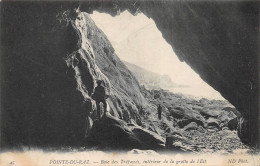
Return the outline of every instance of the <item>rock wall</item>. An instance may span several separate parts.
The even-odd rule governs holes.
[[[61,2],[54,3],[44,2],[4,2],[2,9],[2,24],[1,32],[2,36],[1,77],[1,146],[7,148],[25,146],[51,147],[68,145],[69,146],[80,146],[84,145],[84,141],[85,132],[88,126],[86,119],[88,112],[93,112],[96,108],[95,103],[90,97],[98,79],[104,82],[107,92],[110,96],[108,100],[111,114],[128,122],[140,124],[140,117],[138,113],[138,107],[146,103],[141,94],[139,84],[126,67],[120,60],[114,52],[112,46],[102,31],[96,27],[93,21],[86,14],[79,11],[77,3]]]
[[[127,122],[130,122],[132,118],[136,123],[141,124],[138,108],[143,104],[143,108],[147,104],[140,91],[140,87],[138,82],[131,72],[127,68],[123,62],[117,56],[113,47],[109,41],[104,33],[97,27],[93,21],[88,15],[87,13],[81,13],[79,17],[85,20],[83,24],[87,26],[83,29],[85,29],[89,32],[82,32],[85,36],[85,40],[88,40],[91,45],[93,49],[93,54],[95,58],[95,63],[103,74],[107,77],[110,82],[111,86],[110,95],[108,102],[111,108],[111,114],[121,119],[123,119]]]
[[[133,14],[140,12],[153,19],[165,39],[172,47],[179,59],[185,62],[193,68],[201,77],[205,81],[210,85],[217,90],[241,112],[244,118],[243,123],[239,129],[239,135],[245,143],[259,143],[260,128],[258,127],[259,117],[259,50],[258,46],[259,42],[259,1],[241,1],[219,2],[215,1],[211,2],[199,1],[158,1],[154,0],[148,1],[118,1],[113,0],[100,3],[91,1],[82,4],[81,9],[85,11],[91,12],[95,10],[115,15],[126,9]]]
[[[239,128],[239,135],[245,143],[258,142],[259,130],[258,124],[259,110],[259,51],[258,47],[259,37],[259,3],[255,2],[228,2],[224,3],[220,2],[193,2],[165,3],[151,2],[142,6],[141,9],[147,16],[153,18],[157,25],[158,29],[162,32],[163,36],[173,48],[181,61],[185,61],[189,65],[210,85],[217,90],[241,112],[246,120],[245,129]],[[240,132],[242,130],[248,131],[245,134]]]
[[[1,68],[1,147],[19,147],[20,145],[45,146],[54,146],[60,143],[74,145],[82,141],[84,134],[84,126],[86,114],[81,108],[84,97],[81,92],[76,90],[78,84],[74,76],[73,70],[68,68],[64,59],[66,56],[79,49],[79,35],[72,24],[68,21],[69,17],[65,17],[65,15],[73,17],[73,14],[66,13],[61,20],[62,13],[68,10],[68,6],[73,7],[73,3],[63,3],[65,4],[54,3],[50,5],[47,3],[27,2],[3,2],[1,12],[1,35],[2,39]]]

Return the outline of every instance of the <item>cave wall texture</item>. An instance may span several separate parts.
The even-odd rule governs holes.
[[[81,11],[90,13],[94,11],[105,12],[114,16],[124,10],[129,10],[133,15],[141,11],[148,17],[153,19],[165,39],[172,47],[179,59],[187,63],[210,85],[217,90],[239,110],[243,116],[239,130],[239,137],[246,143],[259,144],[259,138],[259,33],[259,2],[255,1],[221,2],[213,1],[209,2],[179,1],[112,1],[50,2],[11,2],[3,1],[1,5],[1,147],[7,144],[11,147],[20,144],[24,144],[52,146],[59,143],[68,144],[80,142],[79,138],[83,138],[84,129],[81,125],[85,123],[85,113],[81,107],[84,97],[80,91],[76,91],[77,84],[71,70],[67,66],[63,58],[80,48],[78,33],[72,25],[57,21],[59,13],[68,10],[71,19],[76,19],[78,7]],[[74,124],[69,127],[64,127],[64,124]]]
[[[242,113],[243,117],[240,122],[238,133],[243,142],[248,143],[258,144],[260,131],[259,126],[259,45],[259,15],[260,5],[258,1],[231,1],[227,2],[219,1],[160,1],[152,0],[150,1],[134,1],[130,2],[118,1],[102,2],[104,3],[89,1],[91,2],[81,4],[81,9],[90,12],[94,10],[108,13],[112,15],[116,15],[122,11],[127,10],[132,14],[136,14],[141,11],[148,17],[153,19],[165,39],[172,47],[179,59],[186,62],[195,71],[199,74],[202,79],[218,91]]]

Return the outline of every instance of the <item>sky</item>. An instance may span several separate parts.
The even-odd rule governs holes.
[[[180,62],[177,56],[174,52],[171,46],[165,41],[153,20],[147,17],[141,13],[136,16],[131,15],[127,10],[118,16],[114,17],[104,13],[93,12],[90,16],[94,21],[99,28],[104,32],[110,41],[114,48],[116,53],[120,59],[134,64],[139,66],[150,71],[163,75],[168,75],[172,80],[175,84],[182,85],[186,85],[189,87],[177,87],[170,90],[177,93],[182,93],[187,95],[191,95],[197,97],[205,97],[211,99],[224,99],[219,93],[201,79],[199,75],[195,72],[184,62]]]

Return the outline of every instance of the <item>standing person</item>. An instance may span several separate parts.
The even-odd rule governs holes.
[[[105,116],[107,110],[107,106],[106,99],[108,96],[106,96],[105,90],[104,86],[100,85],[102,84],[102,81],[100,80],[97,81],[98,86],[94,89],[94,91],[92,95],[92,99],[96,101],[97,111],[97,115],[99,120],[101,118],[101,114],[100,105],[99,106],[100,102],[103,103],[104,113]]]
[[[142,115],[144,115],[144,110],[142,106],[140,106],[139,110],[139,114]]]
[[[162,107],[160,103],[157,108],[158,114],[158,119],[161,120]]]

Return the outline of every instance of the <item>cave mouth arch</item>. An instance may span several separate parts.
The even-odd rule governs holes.
[[[259,42],[259,31],[257,30],[259,26],[259,1],[238,1],[220,2],[214,1],[207,3],[200,1],[132,1],[110,1],[103,2],[89,2],[81,4],[81,10],[89,13],[93,13],[93,11],[104,12],[114,16],[123,11],[127,10],[134,15],[139,12],[144,13],[148,18],[152,18],[161,32],[164,38],[172,47],[177,56],[184,61],[198,73],[202,79],[215,89],[241,112],[245,119],[238,130],[238,134],[244,143],[260,144],[259,112],[260,108],[259,99],[259,47],[257,43]]]

